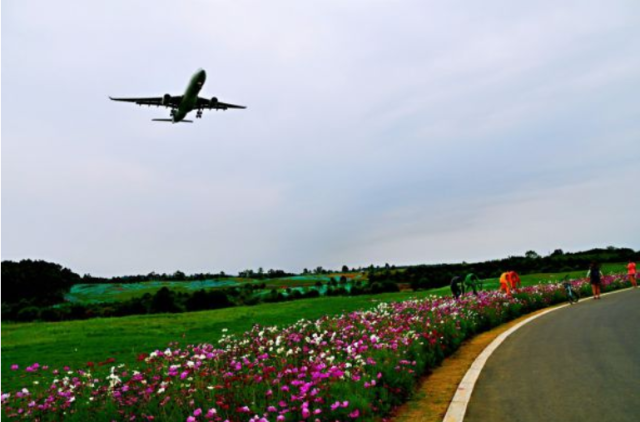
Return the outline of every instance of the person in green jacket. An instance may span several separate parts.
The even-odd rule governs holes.
[[[479,295],[478,294],[477,289],[479,283],[480,284],[481,283],[480,279],[474,274],[470,273],[465,276],[464,284],[467,289],[472,289],[475,296]]]

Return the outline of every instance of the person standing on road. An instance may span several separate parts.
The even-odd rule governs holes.
[[[593,294],[595,300],[600,298],[602,279],[603,274],[602,273],[599,264],[595,262],[592,262],[588,271],[587,276],[590,280],[591,285]]]
[[[628,271],[628,278],[634,288],[637,288],[636,275],[636,263],[630,260],[628,266],[627,265]]]

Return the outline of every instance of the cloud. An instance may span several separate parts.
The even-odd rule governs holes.
[[[172,2],[116,1],[96,6],[69,0],[54,4],[36,0],[10,4],[3,10],[4,104],[2,138],[3,259],[47,257],[82,272],[110,275],[153,271],[235,271],[257,266],[299,270],[303,267],[469,260],[512,254],[535,248],[539,250],[609,244],[639,245],[628,233],[635,220],[626,210],[598,205],[586,211],[576,203],[597,193],[611,202],[618,197],[635,204],[629,180],[637,180],[640,129],[637,109],[640,36],[637,1],[516,4],[500,0],[479,4],[412,1],[297,2],[194,1],[177,8]],[[149,119],[168,116],[167,110],[112,103],[107,96],[180,94],[195,69],[205,68],[209,77],[201,95],[250,106],[247,110],[210,113],[195,125],[153,125]],[[591,221],[598,221],[593,231],[584,228]]]

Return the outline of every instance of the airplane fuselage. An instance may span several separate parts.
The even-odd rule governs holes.
[[[198,101],[198,96],[206,80],[206,73],[203,69],[199,69],[192,77],[188,85],[180,103],[172,118],[174,123],[179,122],[185,118],[187,114],[195,108]]]
[[[173,96],[168,93],[158,97],[108,97],[113,101],[117,101],[134,103],[140,106],[147,106],[166,107],[171,110],[170,118],[155,118],[151,121],[169,122],[173,123],[193,121],[184,119],[190,111],[197,110],[196,117],[197,119],[201,118],[204,110],[246,109],[246,106],[221,102],[215,96],[208,99],[200,97],[199,94],[206,80],[206,73],[203,69],[199,69],[191,78],[187,87],[183,95],[175,95]]]

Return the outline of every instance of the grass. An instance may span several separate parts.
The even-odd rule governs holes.
[[[214,343],[221,338],[224,329],[228,329],[228,334],[241,334],[256,324],[267,325],[289,325],[301,319],[316,319],[326,315],[338,314],[373,307],[378,301],[399,301],[414,297],[424,297],[434,292],[405,292],[369,296],[321,298],[246,307],[225,308],[220,310],[175,314],[146,315],[117,318],[99,318],[81,321],[70,321],[51,323],[2,323],[2,391],[22,386],[20,381],[10,369],[11,364],[19,364],[22,369],[35,362],[55,368],[60,368],[67,365],[73,368],[84,368],[88,362],[99,362],[111,357],[116,359],[116,363],[133,363],[139,353],[147,353],[157,349],[165,349],[170,342],[179,342],[183,344]]]
[[[123,301],[149,294],[154,294],[164,286],[177,292],[190,293],[200,289],[218,289],[230,287],[239,287],[246,283],[266,283],[266,289],[292,287],[307,287],[312,286],[319,281],[326,284],[332,277],[338,280],[343,274],[349,279],[355,280],[364,278],[361,274],[351,273],[333,273],[324,275],[317,275],[313,274],[271,279],[251,279],[236,277],[231,277],[218,280],[190,281],[152,281],[133,283],[108,283],[80,284],[74,285],[69,293],[65,296],[66,300],[73,303],[86,304],[100,302]]]
[[[587,270],[584,270],[554,273],[539,273],[524,275],[520,276],[523,287],[543,283],[552,283],[557,282],[567,275],[572,279],[583,278],[586,276]],[[626,263],[612,263],[608,264],[603,264],[601,269],[606,274],[626,272]],[[487,279],[483,280],[485,290],[499,289],[499,277],[495,278]]]
[[[147,353],[157,349],[164,349],[171,341],[183,344],[214,343],[221,338],[224,329],[228,329],[228,334],[241,334],[256,324],[265,325],[289,325],[301,319],[316,319],[326,315],[332,315],[370,308],[380,301],[400,301],[412,298],[420,298],[430,295],[450,295],[449,286],[428,291],[391,293],[378,295],[347,297],[327,297],[245,307],[237,307],[218,310],[177,314],[161,314],[50,323],[2,323],[2,392],[22,386],[17,372],[11,371],[10,366],[17,363],[22,369],[35,362],[55,368],[62,368],[65,364],[76,369],[84,368],[88,362],[99,362],[114,357],[117,363],[133,363],[139,353]],[[560,280],[566,273],[552,274],[534,274],[521,277],[524,285]],[[624,270],[624,264],[604,266],[605,273]],[[485,289],[497,288],[497,280],[487,280]],[[571,273],[576,277],[584,277],[585,271]]]

